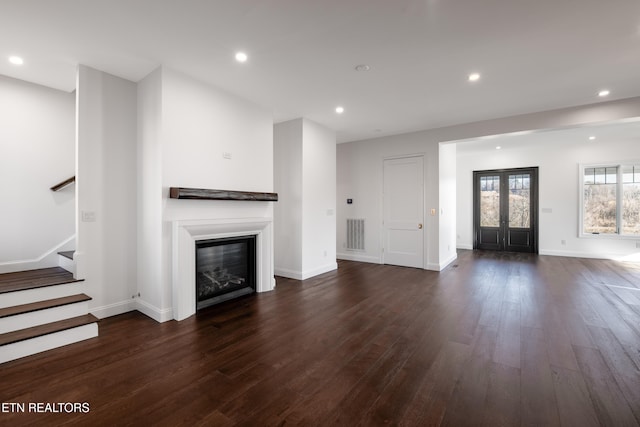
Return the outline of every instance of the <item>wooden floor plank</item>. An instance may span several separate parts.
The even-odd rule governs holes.
[[[556,426],[560,425],[557,403],[554,390],[552,373],[547,354],[547,343],[542,329],[524,327],[522,333],[523,339],[521,357],[521,400],[520,400],[522,424],[526,426]]]
[[[455,265],[439,272],[340,260],[338,270],[304,281],[279,278],[276,290],[215,305],[184,321],[159,324],[139,313],[129,313],[102,320],[97,338],[0,365],[0,402],[89,402],[91,412],[74,414],[0,413],[0,425],[121,425],[194,425],[247,426],[296,425],[405,426],[448,425],[640,425],[640,341],[637,337],[640,320],[634,292],[605,285],[635,286],[640,270],[636,264],[519,254],[459,251]],[[36,282],[44,280],[43,272],[35,272],[29,280]],[[12,274],[4,278],[15,284],[20,279]]]
[[[638,422],[613,375],[606,363],[599,350],[590,348],[576,347],[575,350],[581,370],[591,397],[597,417],[602,425],[607,425],[626,426],[633,425]]]
[[[561,423],[563,425],[572,425],[588,427],[600,425],[595,409],[582,374],[579,372],[564,368],[553,366],[552,370]]]
[[[489,382],[487,390],[487,396],[483,410],[483,414],[482,425],[487,427],[502,426],[519,425],[521,420],[520,406],[521,392],[521,373],[520,369],[495,363],[492,363],[489,369]]]

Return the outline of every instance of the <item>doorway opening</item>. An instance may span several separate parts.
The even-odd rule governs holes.
[[[474,192],[473,190],[474,206],[473,218],[474,226],[474,249],[516,252],[538,253],[538,167],[477,171],[473,172]]]

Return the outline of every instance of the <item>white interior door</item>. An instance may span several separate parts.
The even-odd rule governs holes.
[[[383,259],[385,264],[389,264],[412,267],[423,268],[424,234],[424,161],[422,156],[384,160],[383,228],[384,238]]]

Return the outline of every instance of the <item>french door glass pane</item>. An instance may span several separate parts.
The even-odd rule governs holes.
[[[500,176],[484,176],[480,178],[480,227],[499,227],[500,217]]]
[[[531,210],[530,203],[530,174],[518,174],[516,175],[509,175],[509,227],[514,228],[530,228],[530,214]]]

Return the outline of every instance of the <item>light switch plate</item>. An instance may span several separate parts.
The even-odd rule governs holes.
[[[82,211],[81,216],[83,222],[95,222],[96,220],[96,213],[93,211]]]

